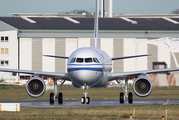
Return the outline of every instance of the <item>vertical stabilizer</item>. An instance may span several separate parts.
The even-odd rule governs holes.
[[[98,48],[98,42],[99,44],[98,39],[98,23],[99,9],[99,0],[96,0],[95,14],[94,28],[94,48]]]

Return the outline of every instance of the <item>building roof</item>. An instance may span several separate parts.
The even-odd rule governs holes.
[[[68,17],[40,17],[36,16],[38,17],[0,17],[0,21],[4,22],[5,23],[18,29],[25,30],[93,30],[94,28],[94,18],[88,18],[82,17],[84,18],[72,17],[74,18]],[[146,18],[136,17],[137,18],[133,17],[132,18],[126,17],[120,17],[118,18],[99,18],[99,30],[179,30],[179,17],[175,18],[162,17],[160,18],[152,18],[144,17]]]

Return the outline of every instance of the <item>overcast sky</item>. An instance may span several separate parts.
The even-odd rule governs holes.
[[[75,9],[79,9],[86,10],[92,12],[96,11],[94,9],[95,0],[0,0],[0,16],[9,16],[9,13],[50,13],[67,12]],[[140,11],[140,13],[143,14],[167,14],[171,13],[172,10],[179,9],[179,0],[113,0],[113,14],[138,14],[139,9]],[[107,3],[107,0],[104,1]]]

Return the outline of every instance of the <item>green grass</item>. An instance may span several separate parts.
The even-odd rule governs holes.
[[[25,86],[16,86],[0,85],[0,100],[22,100],[35,99],[33,98],[32,98],[26,93]],[[88,96],[92,99],[118,99],[119,97],[119,93],[124,91],[119,87],[106,87],[108,88],[90,89],[88,91]],[[153,91],[152,91],[151,95],[146,98],[142,98],[145,99],[151,98],[149,99],[156,98],[179,98],[179,87],[154,87]],[[66,99],[81,99],[82,95],[83,97],[83,90],[79,88],[75,88],[72,86],[62,86],[59,91],[63,93],[63,98]],[[51,90],[49,90],[45,92],[45,94],[41,97],[36,99],[41,100],[48,100],[50,92],[54,92]],[[133,94],[134,99],[142,99],[134,94]],[[129,92],[133,92],[131,85],[129,88]]]
[[[23,109],[22,108],[20,112],[0,112],[0,120],[2,119],[7,120],[11,119],[20,120],[38,120],[47,119],[45,120],[54,119],[58,120],[63,119],[73,119],[75,120],[80,119],[84,120],[88,119],[92,120],[101,119],[128,119],[130,114],[133,114],[135,108],[135,118],[138,119],[149,119],[160,120],[166,113],[166,108],[168,112],[168,119],[170,120],[174,120],[179,119],[179,105],[159,105],[153,104],[155,105],[135,106],[127,106],[109,107],[105,107],[83,108],[69,108],[47,109]],[[34,99],[30,97],[29,97],[27,93],[26,94],[25,86],[16,86],[0,85],[0,100],[25,100]],[[91,99],[109,99],[118,98],[120,92],[123,92],[122,88],[118,87],[115,87],[111,88],[89,89],[88,92]],[[154,87],[152,94],[148,97],[146,98],[179,98],[179,87]],[[64,98],[65,99],[80,99],[83,95],[83,91],[84,90],[75,88],[72,86],[62,86],[59,92],[63,92]],[[41,97],[36,99],[39,100],[48,100],[50,92],[54,92],[50,90],[49,90]],[[140,98],[135,95],[134,94],[134,99]],[[130,86],[129,91],[133,91],[131,87]]]
[[[110,107],[104,107],[84,108],[73,108],[67,109],[69,108],[48,109],[21,109],[21,111],[19,112],[0,112],[0,119],[4,119],[31,120],[38,120],[47,119],[45,120],[54,119],[58,120],[63,119],[68,119],[78,120],[78,119],[82,120],[91,119],[89,120],[104,119],[128,119],[130,114],[133,114],[134,116],[134,108],[135,110],[135,114],[134,118],[137,119],[157,119],[159,120],[163,117],[161,116],[166,116],[166,110],[167,108],[167,112],[168,120],[174,120],[179,119],[179,105],[148,105],[144,106],[130,106]]]

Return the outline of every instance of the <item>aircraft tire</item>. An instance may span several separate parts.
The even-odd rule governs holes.
[[[119,98],[120,102],[121,103],[123,104],[124,102],[124,93],[122,92],[120,92],[120,97],[119,95],[120,99]]]
[[[50,104],[54,104],[54,93],[50,93],[50,99],[49,100]]]
[[[88,104],[90,103],[90,98],[88,97],[87,96],[85,101],[87,105]]]
[[[82,97],[81,99],[81,103],[84,104],[85,102],[85,97]]]
[[[131,104],[133,103],[133,96],[132,92],[129,92],[128,97],[128,103]]]
[[[58,102],[59,104],[63,104],[63,94],[60,92],[58,95]]]

